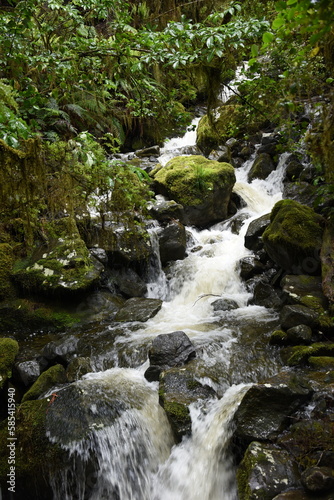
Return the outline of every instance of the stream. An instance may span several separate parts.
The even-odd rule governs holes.
[[[191,404],[192,434],[175,445],[169,423],[158,401],[158,382],[146,382],[144,373],[148,366],[148,360],[142,363],[139,356],[132,369],[118,367],[85,375],[78,383],[91,399],[93,411],[99,412],[93,404],[96,384],[115,388],[127,398],[141,399],[140,408],[126,410],[113,425],[92,428],[89,439],[65,444],[74,459],[74,469],[65,471],[53,480],[52,486],[55,500],[85,499],[96,500],[237,500],[234,464],[229,452],[229,445],[233,430],[231,423],[235,410],[250,385],[276,374],[281,366],[273,348],[268,345],[267,338],[279,323],[275,311],[247,303],[252,296],[239,277],[239,261],[252,253],[244,247],[244,236],[251,221],[270,212],[274,204],[282,198],[282,180],[284,172],[284,153],[275,171],[265,180],[254,180],[250,185],[246,178],[253,162],[252,158],[235,170],[237,179],[234,190],[244,201],[244,206],[231,218],[202,231],[187,227],[188,242],[187,257],[174,263],[164,272],[157,257],[151,283],[148,287],[148,297],[164,299],[163,306],[156,316],[136,329],[128,328],[127,333],[116,337],[115,347],[135,353],[142,352],[157,335],[180,330],[186,333],[196,347],[196,378],[214,389],[219,397],[204,402]],[[197,119],[184,137],[171,140],[162,149],[160,160],[163,164],[172,157],[180,154],[186,146],[194,146],[196,139]],[[217,299],[231,300],[236,303],[236,309],[216,310],[212,305]],[[94,456],[98,464],[96,471],[89,471],[89,456]],[[153,227],[151,231],[153,245],[156,233]]]

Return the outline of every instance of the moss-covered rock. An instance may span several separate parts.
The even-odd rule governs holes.
[[[283,357],[286,361],[289,366],[305,365],[309,362],[309,358],[313,357],[317,357],[321,356],[330,357],[334,356],[334,343],[319,342],[308,346],[295,346],[287,349],[282,353]]]
[[[308,359],[308,363],[309,363],[311,367],[321,369],[326,369],[326,370],[334,368],[334,356],[310,356]]]
[[[51,329],[56,330],[60,330],[72,326],[79,321],[79,317],[55,305],[52,307],[43,303],[26,299],[12,299],[14,300],[5,301],[0,304],[0,329],[4,332],[22,332]]]
[[[59,296],[78,295],[84,293],[96,284],[103,269],[102,265],[96,260],[91,258],[88,249],[80,236],[75,221],[69,217],[54,222],[47,228],[45,236],[46,245],[38,245],[25,260],[15,263],[13,274],[13,278],[23,292],[28,293],[55,295]]]
[[[233,104],[226,104],[215,111],[215,112],[210,118],[208,115],[204,115],[199,122],[197,132],[197,139],[196,144],[206,156],[214,149],[225,142],[230,137],[238,135],[239,127],[241,124],[241,119],[240,106]]]
[[[19,406],[15,412],[16,420],[15,436],[17,439],[13,452],[15,451],[15,498],[24,498],[27,500],[33,500],[37,499],[46,500],[52,497],[52,492],[50,486],[50,475],[65,466],[67,459],[64,450],[59,446],[48,439],[46,435],[46,419],[49,403],[48,399],[29,401]],[[7,475],[10,471],[8,461],[8,454],[3,452],[0,456],[0,483],[4,492],[8,490]],[[1,450],[8,450],[8,424],[6,419],[0,425],[0,446]]]
[[[172,199],[184,207],[184,223],[200,226],[204,226],[217,221],[223,220],[227,217],[228,207],[233,186],[235,182],[235,176],[234,169],[230,164],[209,160],[201,156],[180,156],[169,161],[166,166],[157,171],[154,176],[154,183],[156,191]]]
[[[36,381],[31,387],[24,395],[22,399],[23,403],[29,400],[33,400],[38,398],[53,387],[57,385],[66,383],[67,379],[66,372],[63,366],[59,364],[51,367],[40,375]]]
[[[263,234],[263,239],[265,248],[268,254],[279,266],[293,274],[308,274],[313,275],[319,273],[320,269],[320,263],[319,254],[322,242],[323,228],[323,218],[308,207],[292,200],[280,200],[274,207],[271,213],[271,222]]]
[[[19,346],[16,340],[9,338],[1,338],[0,341],[0,389],[2,389],[7,379],[11,378],[12,374],[12,368],[14,364],[15,359],[19,351]]]
[[[272,500],[274,496],[287,489],[299,485],[299,474],[297,466],[292,457],[284,449],[279,449],[271,444],[265,444],[255,441],[250,444],[242,461],[237,471],[237,482],[239,498],[243,500]]]

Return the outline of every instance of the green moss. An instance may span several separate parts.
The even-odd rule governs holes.
[[[14,363],[16,357],[19,351],[19,346],[16,340],[9,338],[0,338],[0,388],[2,388],[7,379],[12,377],[12,367]]]
[[[201,204],[208,193],[213,191],[216,185],[222,186],[226,185],[226,187],[231,189],[235,182],[235,176],[234,169],[230,164],[209,160],[203,157],[195,156],[176,157],[169,161],[166,166],[158,171],[154,176],[155,181],[164,186],[167,191],[171,192],[174,200],[182,205],[193,206]]]
[[[284,345],[287,341],[287,334],[285,331],[281,330],[276,330],[271,334],[270,339],[270,341],[269,341],[271,345]]]
[[[166,412],[170,417],[171,418],[181,422],[185,422],[189,420],[190,419],[190,415],[188,407],[182,403],[169,401],[165,401],[163,406]]]
[[[288,366],[294,366],[307,363],[310,357],[319,356],[329,356],[334,355],[334,344],[330,343],[316,343],[309,346],[298,346],[292,347],[289,351],[290,355],[287,362]]]
[[[11,272],[13,264],[14,259],[12,246],[8,243],[0,243],[0,300],[8,297],[14,295],[13,287],[11,281]]]
[[[278,243],[282,243],[298,253],[301,249],[306,253],[314,250],[315,247],[320,248],[322,239],[323,229],[323,218],[317,214],[310,208],[295,201],[291,200],[282,200],[276,203],[271,213],[271,223],[266,229],[263,234],[263,241],[269,240],[272,244]]]
[[[27,402],[25,401],[36,399],[56,385],[66,383],[67,381],[66,373],[64,367],[61,365],[55,365],[50,368],[46,371],[41,374],[36,381],[31,387],[24,395],[22,399],[22,403]]]
[[[66,452],[60,448],[57,444],[50,442],[46,435],[46,416],[48,409],[49,401],[45,399],[41,400],[29,401],[19,406],[16,410],[16,425],[15,436],[19,445],[15,448],[15,470],[17,489],[33,492],[36,485],[38,490],[51,498],[53,492],[48,492],[49,473],[54,473],[65,465],[66,461]],[[0,455],[0,478],[2,484],[6,484],[7,478],[6,476],[9,471],[8,456],[5,452]],[[3,450],[7,449],[8,439],[7,419],[0,424],[0,448]]]
[[[308,362],[312,367],[317,368],[322,368],[327,369],[334,368],[334,356],[319,356],[321,357],[315,356],[311,356],[308,358]]]

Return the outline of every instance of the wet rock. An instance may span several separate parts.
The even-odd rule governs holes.
[[[273,142],[269,142],[260,146],[257,151],[257,154],[267,154],[273,157],[277,154],[277,146],[278,142],[275,140],[271,141]]]
[[[160,257],[162,265],[163,265],[171,261],[180,260],[184,259],[186,254],[186,248],[187,244],[185,227],[180,222],[176,221],[172,221],[167,224],[167,226],[163,227],[159,233],[159,243]]]
[[[108,258],[107,254],[105,250],[101,248],[91,248],[90,251],[90,253],[92,256],[103,264],[103,266],[107,266],[108,262]]]
[[[263,273],[266,269],[266,268],[263,263],[260,262],[256,257],[252,256],[247,256],[239,261],[240,271],[240,275],[241,279],[246,280],[250,279],[256,275]]]
[[[181,441],[183,436],[191,434],[191,420],[189,410],[189,405],[197,400],[211,398],[215,396],[215,392],[211,387],[204,385],[197,381],[193,374],[184,368],[172,368],[160,374],[159,385],[159,401],[166,413],[177,441]]]
[[[256,158],[249,172],[248,177],[248,181],[250,182],[255,179],[266,179],[271,172],[276,168],[269,154],[265,153],[260,153]]]
[[[41,373],[41,368],[39,362],[36,360],[27,360],[29,361],[24,361],[16,364],[15,367],[17,374],[19,380],[26,386],[33,384],[37,379]]]
[[[247,231],[245,235],[245,247],[251,250],[256,251],[260,249],[263,245],[262,240],[260,239],[263,233],[269,224],[270,222],[270,214],[266,214],[251,222],[248,227]]]
[[[302,204],[313,208],[316,199],[318,195],[317,187],[305,182],[298,181],[297,183],[290,182],[285,184],[283,190],[283,199],[291,199]]]
[[[144,322],[153,317],[158,313],[162,306],[162,301],[158,299],[140,298],[131,298],[125,302],[124,306],[120,309],[116,315],[115,320],[122,322],[130,322],[135,321]]]
[[[58,365],[53,366],[41,374],[34,384],[31,387],[24,395],[22,399],[22,403],[31,400],[37,399],[44,394],[57,385],[61,385],[67,382],[66,372],[63,366],[58,364]]]
[[[320,370],[322,369],[327,371],[328,370],[333,370],[334,368],[334,356],[310,356],[308,359],[308,363],[312,368]]]
[[[278,310],[280,310],[283,304],[283,302],[280,291],[276,289],[271,285],[260,280],[259,282],[255,283],[253,290],[253,298],[249,299],[249,304],[253,304],[262,306],[268,308],[272,308]]]
[[[286,451],[278,448],[271,444],[260,443],[255,441],[250,444],[242,461],[237,471],[237,481],[239,497],[243,500],[272,500],[274,496],[289,488],[295,487],[299,485],[299,474],[297,465]]]
[[[154,156],[159,156],[160,154],[160,147],[157,145],[155,145],[150,147],[138,150],[136,150],[136,156],[141,158],[142,157],[148,157],[153,155]]]
[[[288,329],[286,333],[288,343],[292,345],[305,344],[309,344],[311,343],[312,335],[312,330],[309,326],[301,324],[294,327]]]
[[[150,366],[145,373],[145,378],[150,381],[158,380],[161,372],[172,367],[185,365],[187,363],[196,356],[195,347],[185,333],[181,331],[177,331],[175,332],[158,335],[153,341],[149,351]]]
[[[176,157],[169,161],[166,166],[157,171],[154,176],[154,187],[157,192],[174,200],[184,207],[184,220],[180,221],[186,224],[198,226],[205,226],[226,219],[228,212],[228,207],[235,178],[234,169],[230,164],[211,161],[201,156],[187,156],[185,157]]]
[[[69,382],[73,382],[78,380],[82,378],[82,376],[88,373],[92,372],[92,368],[91,363],[89,358],[81,357],[77,357],[72,360],[69,364],[66,371],[66,375]]]
[[[312,328],[316,325],[318,315],[315,311],[303,305],[296,304],[298,305],[285,305],[282,309],[280,315],[280,322],[283,329],[287,330],[293,327],[297,326],[301,324],[308,326]]]
[[[107,318],[109,319],[114,317],[119,309],[121,308],[125,301],[124,298],[113,294],[108,291],[99,290],[89,295],[77,305],[76,312],[80,318],[80,322],[101,321]]]
[[[133,269],[124,267],[119,270],[113,269],[112,274],[113,279],[116,284],[118,289],[124,296],[128,298],[135,297],[144,297],[147,292],[147,285]]]
[[[232,163],[231,162],[231,152],[229,147],[227,146],[221,146],[216,150],[211,151],[211,152],[208,157],[209,160],[214,160],[220,162]]]
[[[289,154],[286,158],[285,163],[286,167],[285,168],[285,180],[294,181],[299,180],[299,177],[304,168],[304,166],[300,161],[297,156],[293,154]]]
[[[334,490],[334,469],[327,467],[310,467],[303,472],[301,477],[301,481],[306,490],[314,494],[316,493],[319,494],[327,492],[332,489]]]
[[[328,302],[322,291],[322,282],[321,277],[305,275],[285,275],[281,282],[281,286],[288,299],[290,304],[297,304],[304,305],[309,307],[313,305],[315,309],[320,308],[327,308]]]
[[[86,230],[85,237],[88,246],[92,248],[96,246],[105,250],[108,256],[108,261],[111,266],[120,264],[124,266],[139,265],[147,261],[152,252],[149,235],[147,231],[141,226],[137,225],[133,225],[129,228],[119,224],[106,220],[103,226],[99,223],[92,223],[90,227]]]
[[[310,498],[303,489],[295,489],[281,493],[273,498],[272,500],[311,500]]]
[[[182,220],[184,217],[183,210],[183,206],[173,200],[166,200],[162,198],[157,199],[156,203],[149,205],[149,212],[151,216],[155,219],[160,222],[167,222],[171,220]]]
[[[289,428],[278,440],[278,445],[283,447],[289,452],[290,456],[294,456],[298,464],[300,470],[306,470],[310,467],[332,467],[334,462],[334,451],[333,444],[334,440],[333,433],[333,425],[331,421],[333,414],[329,410],[328,414],[321,419],[314,416],[307,415],[307,419],[303,419],[298,422],[293,424]]]
[[[287,426],[289,415],[291,415],[303,404],[311,397],[311,389],[305,384],[291,376],[288,383],[272,383],[255,385],[248,390],[241,402],[234,416],[234,421],[236,426],[235,437],[236,441],[243,446],[247,445],[254,440],[264,440],[273,439]]]
[[[211,304],[212,306],[214,311],[226,311],[230,310],[237,309],[239,306],[237,302],[231,299],[217,299]]]
[[[15,359],[19,351],[19,346],[16,340],[9,338],[1,338],[0,341],[0,389],[2,389],[7,380],[12,377],[12,371],[14,364]]]
[[[273,208],[270,219],[271,221],[269,225],[262,235],[265,249],[272,260],[277,263],[280,267],[293,274],[304,274],[315,275],[319,273],[320,265],[319,253],[321,247],[323,231],[323,219],[311,209],[292,200],[280,200]]]
[[[67,364],[76,352],[78,343],[78,338],[72,335],[64,339],[60,339],[56,341],[52,341],[45,346],[42,352],[43,357],[50,361],[56,361],[60,363]]]

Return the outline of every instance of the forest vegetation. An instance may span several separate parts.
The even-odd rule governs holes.
[[[246,74],[234,97],[243,108],[243,132],[254,119],[280,127],[286,136],[286,147],[294,150],[309,124],[295,118],[302,114],[307,103],[318,117],[315,127],[308,134],[307,147],[317,166],[318,175],[314,182],[319,185],[319,199],[333,191],[334,174],[333,155],[333,67],[334,63],[333,2],[326,0],[298,0],[253,2],[249,0],[239,2],[202,0],[161,2],[130,0],[7,0],[0,5],[0,151],[2,178],[0,193],[1,224],[20,234],[26,245],[32,245],[35,231],[62,211],[81,216],[91,204],[100,212],[128,213],[142,210],[150,195],[145,173],[136,167],[108,160],[109,154],[160,143],[173,133],[184,133],[197,103],[207,101],[209,116],[215,105],[219,88],[229,83],[242,61],[248,61]],[[102,205],[94,195],[97,191],[104,196]],[[327,216],[331,215],[332,207],[325,206]],[[231,128],[231,135],[238,135],[239,130]]]

